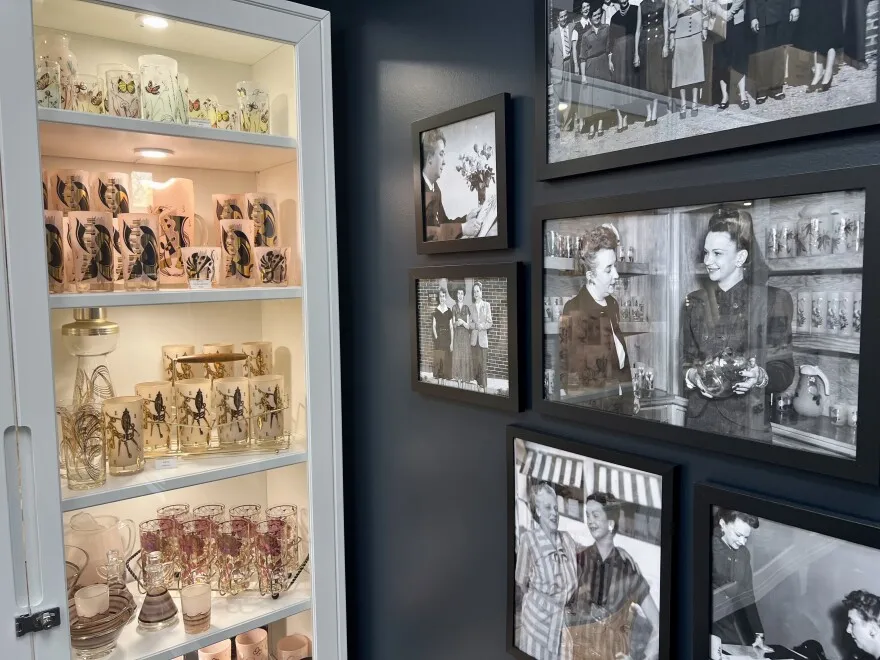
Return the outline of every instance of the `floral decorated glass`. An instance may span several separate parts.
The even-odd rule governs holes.
[[[105,114],[104,100],[105,96],[104,81],[96,75],[84,74],[77,74],[73,79],[73,105],[71,109],[75,111],[96,114]]]
[[[193,519],[183,523],[179,537],[181,561],[180,586],[210,582],[212,571],[212,550],[214,546],[212,524],[209,520],[202,519]]]
[[[217,540],[218,550],[217,566],[219,575],[219,590],[222,595],[235,595],[247,589],[250,583],[254,569],[253,529],[249,521],[243,518],[235,518],[228,521],[220,523]]]
[[[279,524],[279,520],[275,519],[259,523],[257,527],[256,540],[256,553],[259,588],[261,595],[276,595],[285,591],[288,587],[288,555],[285,551],[283,538],[280,532],[283,528],[283,523]]]
[[[225,519],[225,505],[221,504],[209,504],[193,508],[192,515],[194,519],[199,519],[208,521],[211,526],[211,530],[210,541],[212,546],[211,551],[212,562],[216,560],[217,554],[217,549],[216,545],[219,526]]]
[[[257,504],[246,504],[236,506],[229,509],[229,519],[240,518],[246,519],[253,527],[260,521],[261,506]]]
[[[157,518],[168,518],[172,520],[176,523],[183,523],[190,512],[190,504],[172,504],[157,508]]]
[[[289,543],[293,541],[298,535],[298,510],[296,505],[281,505],[270,507],[266,512],[266,520],[280,520],[285,526],[282,533]],[[294,557],[295,561],[299,559]]]
[[[162,563],[169,567],[168,575],[166,581],[166,586],[172,586],[175,579],[174,570],[178,568],[180,563],[177,523],[171,518],[158,518],[140,522],[139,529],[141,552],[139,560],[142,570],[146,564],[146,559],[150,553],[156,552],[160,553]]]

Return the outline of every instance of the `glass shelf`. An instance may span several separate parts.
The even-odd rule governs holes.
[[[269,287],[219,288],[207,290],[173,289],[154,291],[125,291],[97,293],[63,293],[50,295],[49,304],[51,309],[69,309],[85,307],[119,307],[147,305],[244,301],[297,299],[302,298],[302,287]]]
[[[133,163],[147,162],[133,150],[146,147],[170,150],[174,153],[161,161],[161,165],[206,169],[214,169],[253,172],[262,171],[293,161],[296,157],[297,141],[292,137],[259,134],[197,126],[155,122],[146,120],[45,108],[39,108],[41,150],[45,156]]]
[[[220,597],[215,595],[212,601],[210,631],[200,635],[186,635],[182,621],[174,627],[151,633],[138,633],[136,623],[130,623],[125,627],[109,660],[166,660],[207,646],[250,630],[311,609],[311,585],[308,573],[304,571],[292,588],[275,599],[255,593],[246,593],[233,597]],[[139,608],[143,598],[134,587],[129,584]],[[174,599],[180,611],[179,596]]]
[[[62,485],[62,511],[67,512],[98,505],[111,503],[154,493],[173,490],[306,462],[308,458],[304,438],[294,438],[291,449],[277,454],[259,454],[233,455],[195,460],[169,459],[148,459],[145,471],[134,475],[109,477],[103,486],[86,491],[74,491]]]

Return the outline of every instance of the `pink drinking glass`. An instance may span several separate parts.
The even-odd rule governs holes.
[[[212,548],[214,544],[212,525],[210,521],[202,519],[194,519],[182,523],[179,541],[180,546],[181,566],[180,582],[181,586],[203,582],[210,582],[212,573]]]
[[[222,595],[236,595],[249,587],[254,570],[254,555],[252,527],[246,519],[236,518],[231,520],[220,523],[217,540],[218,552],[217,565],[219,577],[219,590]]]

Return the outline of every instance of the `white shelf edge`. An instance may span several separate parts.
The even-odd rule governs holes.
[[[83,307],[111,307],[168,304],[265,300],[292,299],[302,298],[302,287],[296,286],[282,287],[220,288],[207,290],[173,289],[154,291],[123,291],[92,293],[67,293],[49,294],[49,308],[54,309],[69,309]]]
[[[277,454],[252,454],[180,459],[176,467],[161,471],[152,467],[153,459],[147,459],[147,466],[143,472],[129,476],[107,476],[107,482],[101,487],[86,491],[73,491],[62,485],[62,512],[68,512],[142,496],[231,478],[306,462],[308,458],[307,450],[300,448],[304,445],[297,442],[291,450]]]
[[[38,119],[42,122],[47,122],[154,135],[159,135],[178,138],[219,141],[283,149],[297,149],[297,143],[295,138],[284,136],[250,133],[179,124],[157,122],[139,119],[95,114],[48,108],[38,108]]]
[[[181,620],[172,628],[150,633],[137,633],[137,621],[130,622],[123,631],[114,651],[106,660],[164,660],[186,654],[245,632],[306,611],[312,608],[312,597],[311,580],[304,572],[295,585],[276,600],[268,596],[260,596],[247,593],[232,597],[222,597],[215,595],[212,599],[212,625],[208,632],[197,635],[186,635]],[[147,651],[131,641],[141,638],[159,642],[172,636],[176,638],[184,637],[185,641]],[[222,620],[229,616],[229,605],[235,606],[234,616],[236,621],[233,625],[217,626],[215,622],[218,618]],[[130,584],[129,590],[133,592],[139,609],[143,599]],[[173,596],[180,612],[180,596]]]

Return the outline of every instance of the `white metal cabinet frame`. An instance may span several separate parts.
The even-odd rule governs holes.
[[[38,122],[35,99],[33,26],[31,0],[0,1],[0,61],[6,63],[0,88],[0,167],[5,255],[0,256],[0,295],[7,299],[0,307],[0,427],[7,430],[4,442],[21,453],[22,493],[28,601],[22,601],[21,582],[18,590],[0,589],[0,614],[61,607],[61,626],[24,638],[17,644],[32,644],[35,658],[55,660],[70,654],[64,568],[61,497],[57,461],[57,443],[47,279],[45,264]],[[341,399],[330,34],[329,12],[279,0],[119,0],[104,4],[296,44],[300,213],[302,220],[303,308],[305,332],[311,530],[310,553],[315,656],[329,660],[347,659],[345,600],[341,433]],[[6,575],[22,575],[26,566],[14,560],[17,526],[9,526],[12,546],[0,542],[0,587],[5,586]],[[15,641],[13,624],[0,621],[0,642],[8,652]],[[7,510],[0,508],[0,530],[5,528]],[[6,493],[16,493],[17,484],[9,483]],[[6,461],[17,452],[5,451]]]

